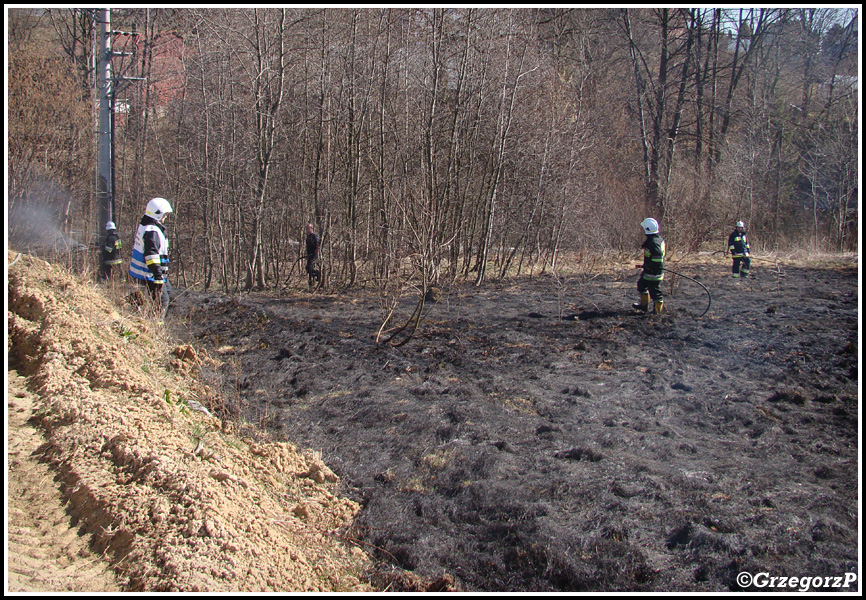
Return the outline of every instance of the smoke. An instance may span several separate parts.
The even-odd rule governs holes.
[[[7,217],[8,246],[14,249],[41,256],[87,249],[87,246],[76,239],[85,235],[83,231],[63,231],[64,227],[67,223],[67,216],[70,210],[78,210],[77,204],[69,191],[51,182],[43,182],[38,189],[30,188],[26,194],[13,199],[10,204]]]

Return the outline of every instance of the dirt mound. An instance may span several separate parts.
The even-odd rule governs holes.
[[[8,592],[59,591],[80,592],[120,592],[120,587],[108,564],[89,550],[86,539],[79,536],[76,530],[71,528],[61,495],[56,486],[51,485],[53,474],[49,467],[35,459],[44,440],[40,433],[27,423],[32,414],[34,397],[26,388],[26,380],[10,370],[7,385],[8,418],[7,459],[7,501],[9,520],[6,525],[9,560],[7,567],[8,575]]]
[[[135,314],[123,314],[101,291],[43,260],[9,251],[8,275],[9,445],[8,533],[10,591],[367,591],[373,588],[362,580],[371,563],[365,553],[348,541],[346,530],[361,509],[357,503],[334,493],[340,481],[317,454],[286,443],[256,442],[214,416],[206,407],[218,402],[213,391],[193,377],[205,365],[212,364],[208,356],[187,345],[171,353],[161,324]]]
[[[629,311],[636,294],[632,270],[561,278],[541,277],[449,289],[428,310],[415,338],[400,348],[374,343],[383,315],[378,297],[371,293],[224,296],[187,291],[176,301],[172,318],[191,340],[225,361],[219,370],[234,383],[237,403],[293,441],[318,450],[341,480],[343,493],[363,505],[352,530],[380,560],[432,582],[446,574],[458,588],[473,591],[680,591],[781,590],[744,581],[739,574],[823,578],[811,591],[857,591],[847,574],[858,572],[858,274],[855,260],[818,264],[760,263],[749,280],[732,280],[728,261],[710,259],[671,266],[712,291],[712,309],[703,317],[709,298],[698,285],[669,275],[665,313],[656,317]],[[415,301],[407,297],[401,314],[410,315]]]

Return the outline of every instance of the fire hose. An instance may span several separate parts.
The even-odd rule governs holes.
[[[686,279],[698,284],[707,293],[708,299],[708,303],[706,308],[702,314],[698,316],[700,317],[704,316],[709,310],[711,306],[711,296],[710,292],[707,287],[698,281],[690,277],[689,277],[665,267],[664,271],[672,274]]]

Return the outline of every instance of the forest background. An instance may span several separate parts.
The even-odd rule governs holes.
[[[281,288],[302,270],[304,225],[311,221],[322,237],[324,267],[330,286],[374,285],[382,290],[488,278],[557,269],[564,253],[634,252],[643,237],[638,224],[647,215],[659,220],[669,248],[685,253],[701,249],[722,250],[735,221],[746,221],[754,250],[858,251],[859,8],[726,9],[698,8],[584,9],[562,8],[124,8],[111,10],[115,112],[113,216],[127,253],[149,198],[168,197],[175,211],[169,221],[173,283],[228,291]],[[7,231],[10,247],[32,251],[94,247],[102,234],[96,191],[95,10],[7,8]]]

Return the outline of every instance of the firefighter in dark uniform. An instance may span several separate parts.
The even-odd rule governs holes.
[[[732,269],[732,276],[736,278],[747,278],[750,272],[750,248],[743,221],[738,221],[733,232],[729,235],[728,242],[728,250],[733,258]]]
[[[105,226],[106,232],[105,238],[102,245],[101,269],[100,280],[103,281],[110,279],[113,266],[122,264],[121,251],[122,244],[114,222],[108,221]]]
[[[632,304],[634,309],[645,312],[649,310],[650,297],[654,301],[653,314],[661,314],[663,310],[663,304],[664,300],[661,286],[664,276],[664,261],[666,250],[665,242],[659,232],[659,225],[655,219],[648,218],[641,221],[641,226],[647,238],[642,245],[644,252],[644,261],[642,265],[636,265],[636,268],[643,268],[642,273],[637,285],[640,296],[640,302]]]
[[[306,270],[309,280],[309,286],[312,287],[314,277],[317,283],[321,281],[321,272],[319,268],[319,254],[321,242],[320,238],[314,231],[312,223],[307,223],[306,228]]]

